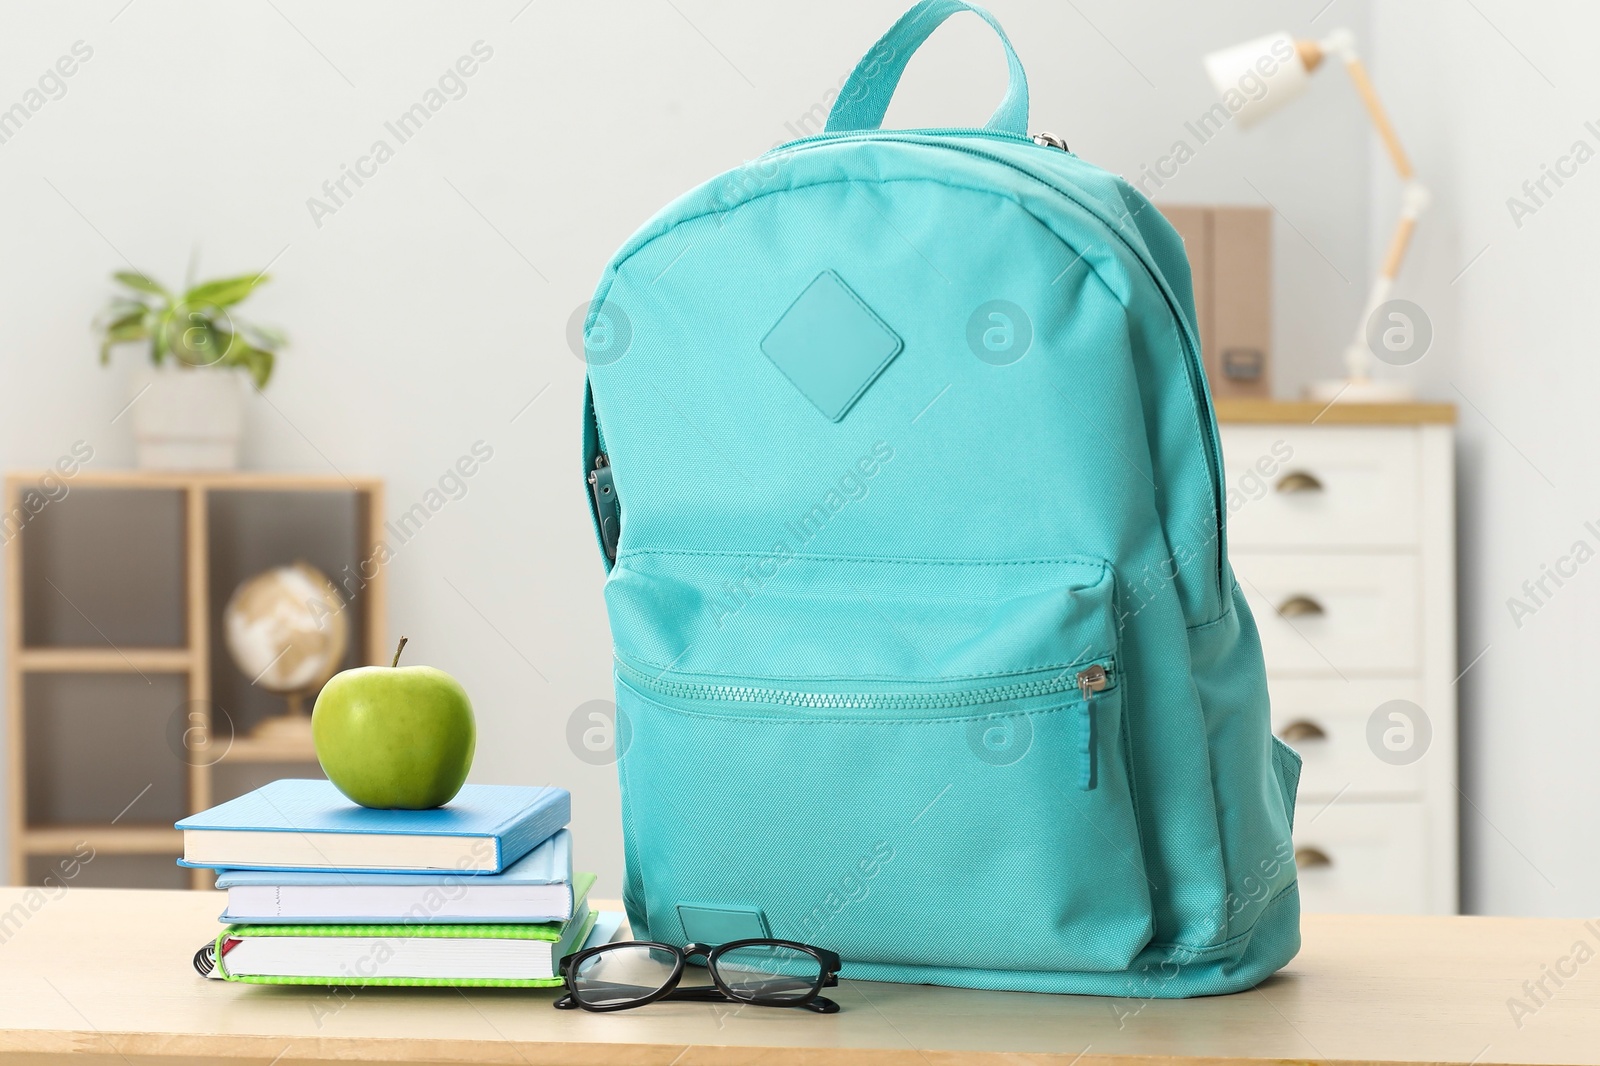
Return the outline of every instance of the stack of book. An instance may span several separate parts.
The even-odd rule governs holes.
[[[558,985],[558,960],[587,942],[602,942],[615,933],[621,915],[596,915],[586,901],[595,876],[571,871],[570,793],[558,788],[467,784],[446,807],[422,811],[374,810],[354,805],[325,780],[281,780],[176,824],[184,834],[184,865],[218,869],[217,887],[229,893],[221,934],[194,961],[204,975],[262,984],[529,986]]]

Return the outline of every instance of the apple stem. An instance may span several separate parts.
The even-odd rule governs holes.
[[[394,657],[390,667],[397,667],[402,652],[408,641],[408,637],[402,636],[399,641]]]

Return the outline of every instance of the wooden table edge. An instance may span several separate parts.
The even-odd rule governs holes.
[[[1089,1050],[1053,1052],[1014,1052],[905,1048],[818,1047],[562,1041],[551,1042],[343,1037],[289,1039],[261,1034],[174,1034],[73,1030],[12,1030],[0,1031],[0,1061],[12,1061],[15,1056],[67,1054],[136,1063],[140,1060],[293,1064],[299,1062],[399,1062],[536,1066],[816,1066],[847,1061],[854,1066],[1189,1066],[1515,1066],[1495,1060],[1325,1059],[1239,1056],[1096,1054]]]

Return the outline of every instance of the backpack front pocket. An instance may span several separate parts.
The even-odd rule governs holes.
[[[632,909],[656,940],[683,937],[683,909],[756,915],[767,933],[834,949],[850,964],[1021,970],[1123,970],[1151,937],[1150,900],[1129,781],[1112,572],[1095,560],[970,563],[790,557],[755,583],[735,580],[751,564],[748,556],[624,553],[606,589],[617,643],[619,742]]]

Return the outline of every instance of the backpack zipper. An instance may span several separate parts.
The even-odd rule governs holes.
[[[757,703],[806,709],[866,711],[953,710],[1077,690],[1084,703],[1111,686],[1113,662],[1109,659],[1093,663],[1075,672],[1067,670],[1051,677],[984,688],[952,691],[916,692],[834,693],[683,681],[652,676],[620,659],[616,658],[617,671],[630,681],[653,692],[675,698],[736,703]]]
[[[1109,659],[1093,663],[1075,672],[1067,670],[1049,678],[972,690],[929,692],[827,693],[667,680],[647,674],[617,658],[616,663],[620,677],[655,694],[681,699],[736,703],[756,703],[834,712],[891,711],[966,711],[982,705],[1076,691],[1078,789],[1087,791],[1096,788],[1093,697],[1111,687],[1113,663]]]
[[[1105,690],[1109,684],[1109,670],[1101,664],[1093,664],[1077,673],[1075,679],[1083,699],[1087,701],[1091,698],[1093,693]]]
[[[1223,580],[1225,536],[1220,454],[1213,420],[1199,400],[1207,394],[1198,355],[1184,321],[1182,310],[1149,263],[1121,233],[1119,227],[1090,205],[1059,186],[1010,161],[969,146],[925,141],[916,138],[941,136],[986,137],[1034,144],[1038,146],[1065,149],[1065,144],[1051,144],[1060,139],[1046,133],[1034,137],[1002,131],[974,128],[939,128],[884,135],[881,131],[855,131],[815,135],[787,143],[771,150],[768,155],[849,140],[877,140],[962,153],[1005,167],[1035,181],[1076,205],[1102,224],[1108,232],[1144,269],[1161,295],[1178,327],[1177,332],[1184,350],[1186,371],[1194,394],[1208,460],[1208,476],[1211,481],[1217,551],[1216,583],[1220,610],[1230,599]]]
[[[594,506],[601,543],[608,562],[615,563],[620,537],[620,508],[614,485],[613,474],[607,454],[600,452],[595,459],[593,468],[587,478]]]
[[[1062,137],[1043,131],[1031,135],[980,127],[928,127],[894,132],[919,136],[942,136],[983,137],[1055,148],[1071,153]],[[889,138],[880,130],[856,130],[817,133],[782,143],[769,150],[765,155],[778,154],[803,145],[853,139]]]

